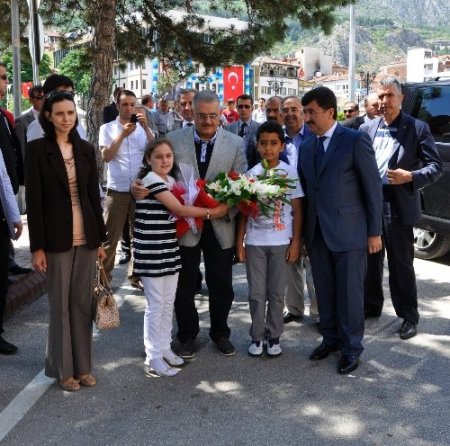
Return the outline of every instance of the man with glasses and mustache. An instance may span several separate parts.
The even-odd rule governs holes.
[[[354,101],[349,101],[344,104],[344,108],[343,112],[346,120],[349,119],[359,116],[359,105]]]
[[[248,167],[250,168],[257,164],[258,160],[256,148],[256,134],[260,124],[252,119],[253,103],[253,98],[247,94],[242,94],[237,99],[237,111],[239,115],[239,120],[225,126],[225,129],[243,138],[244,140],[245,152],[247,157]]]
[[[237,211],[231,208],[228,215],[220,219],[204,220],[204,228],[195,234],[190,230],[179,240],[182,268],[179,277],[175,303],[175,311],[178,329],[177,336],[181,345],[178,353],[187,360],[195,356],[195,340],[199,332],[199,317],[194,300],[198,268],[202,252],[204,260],[206,282],[209,292],[210,330],[209,334],[221,353],[228,356],[236,354],[230,339],[230,330],[227,320],[234,296],[232,284],[232,268],[234,252],[235,234],[234,217]],[[172,132],[167,135],[174,147],[174,175],[177,180],[182,180],[180,167],[187,164],[193,166],[195,178],[213,180],[218,173],[231,171],[244,172],[248,169],[242,139],[220,127],[221,106],[218,96],[210,90],[204,90],[195,94],[193,102],[194,126],[186,127]],[[147,189],[136,182],[132,184],[132,192],[136,199],[143,199],[148,193]]]
[[[73,95],[75,95],[74,89],[74,85],[72,80],[66,76],[57,74],[51,74],[45,81],[43,85],[43,89],[44,97],[54,91],[64,91]],[[26,136],[27,143],[28,142],[44,137],[44,132],[38,118],[29,125]],[[78,119],[78,124],[77,129],[79,136],[83,139],[87,140],[86,134],[84,129],[80,123],[80,119]]]

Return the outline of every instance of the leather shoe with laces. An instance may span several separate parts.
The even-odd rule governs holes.
[[[322,342],[318,347],[314,349],[309,358],[309,359],[314,361],[317,360],[321,360],[326,358],[329,354],[338,350],[338,346],[336,345],[328,345]]]
[[[406,340],[411,338],[415,336],[417,333],[417,329],[415,324],[409,321],[405,320],[403,323],[401,328],[399,332],[400,337],[402,340]]]
[[[223,355],[230,356],[235,354],[235,349],[233,345],[229,339],[224,337],[220,337],[216,344],[219,350]]]
[[[180,347],[178,351],[178,354],[181,358],[186,359],[192,359],[195,355],[195,341],[193,340],[188,340],[184,342],[180,342]]]
[[[338,368],[338,373],[342,375],[347,374],[357,369],[359,364],[359,356],[347,355],[343,355],[340,361]]]

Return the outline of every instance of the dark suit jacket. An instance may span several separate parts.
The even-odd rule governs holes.
[[[257,144],[256,136],[258,128],[261,125],[257,122],[252,120],[250,121],[249,132],[247,141],[247,145],[245,148],[248,166],[250,168],[257,164],[259,162],[260,158],[256,148]],[[239,120],[225,126],[225,129],[239,136],[241,121]]]
[[[71,249],[73,241],[73,223],[72,205],[67,175],[63,157],[56,141],[42,137],[27,144],[26,187],[26,194],[28,221],[30,241],[30,250],[33,252],[40,249],[50,252],[64,252]],[[79,194],[84,223],[84,227],[88,248],[95,249],[99,247],[102,241],[106,241],[106,234],[100,201],[99,185],[95,154],[95,150],[92,144],[78,137],[75,139],[73,151],[75,162]]]
[[[330,141],[318,173],[316,174],[314,164],[317,138],[313,135],[306,139],[301,146],[301,161],[299,173],[303,185],[306,198],[306,215],[304,227],[304,238],[307,249],[311,247],[318,219],[326,245],[331,251],[340,252],[365,248],[368,236],[381,235],[382,231],[381,219],[382,213],[382,188],[373,149],[369,138],[363,133],[345,128],[338,124]]]
[[[20,116],[15,119],[15,129],[17,137],[19,141],[22,153],[23,158],[25,161],[25,152],[27,140],[26,136],[28,127],[35,119],[34,113],[30,109],[30,111]]]
[[[359,130],[360,126],[365,123],[364,118],[365,114],[364,116],[358,116],[353,118],[347,119],[343,122],[340,124],[344,127],[349,128],[356,130]]]
[[[413,225],[417,223],[421,216],[421,206],[419,190],[439,179],[443,172],[442,162],[433,138],[430,132],[428,124],[401,112],[395,145],[396,149],[389,163],[389,169],[403,169],[412,172],[413,182],[397,186],[388,186],[393,194],[398,215],[402,224]],[[373,142],[377,130],[383,118],[377,118],[369,123],[363,125],[359,130],[368,133]]]
[[[106,106],[103,110],[103,123],[107,123],[115,120],[119,114],[116,104],[114,102]]]

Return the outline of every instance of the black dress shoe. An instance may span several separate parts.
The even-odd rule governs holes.
[[[325,359],[329,354],[338,350],[338,346],[336,345],[329,345],[325,344],[322,342],[318,347],[314,349],[309,358],[309,359],[314,361],[319,360]]]
[[[187,340],[189,341],[182,342],[178,351],[178,354],[181,358],[186,359],[192,359],[195,355],[195,341],[193,340]]]
[[[381,315],[381,310],[365,310],[364,314],[365,318],[365,319],[374,318],[379,318]]]
[[[417,333],[417,329],[415,324],[409,321],[405,320],[403,323],[401,328],[399,332],[400,337],[402,340],[406,340],[411,338],[415,336]]]
[[[13,275],[26,274],[27,274],[33,271],[31,268],[28,268],[22,267],[16,264],[13,264],[9,269],[9,274]]]
[[[342,375],[347,374],[357,369],[359,364],[359,356],[347,355],[343,355],[340,361],[338,368],[338,373]]]
[[[223,355],[230,356],[235,354],[235,349],[233,345],[229,339],[224,337],[220,337],[216,344],[219,350]]]
[[[287,311],[286,311],[283,316],[283,323],[286,324],[290,323],[294,321],[299,321],[303,319],[303,315],[301,315],[297,316]]]
[[[5,340],[0,336],[0,354],[9,355],[15,354],[16,353],[18,349],[17,346],[14,345],[10,343]]]
[[[122,254],[119,259],[119,265],[127,264],[131,260],[131,256],[128,254]]]

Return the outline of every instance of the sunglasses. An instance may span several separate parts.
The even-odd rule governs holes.
[[[31,99],[43,100],[44,98],[43,94],[42,96],[30,96],[30,100]]]
[[[5,73],[4,75],[1,75],[0,78],[1,79],[5,81],[9,80],[8,79],[8,77]]]
[[[348,109],[343,111],[345,112],[343,113],[351,113],[357,111],[354,109]]]
[[[251,105],[245,104],[246,105],[242,104],[239,104],[238,107],[238,109],[250,109],[251,107]]]

